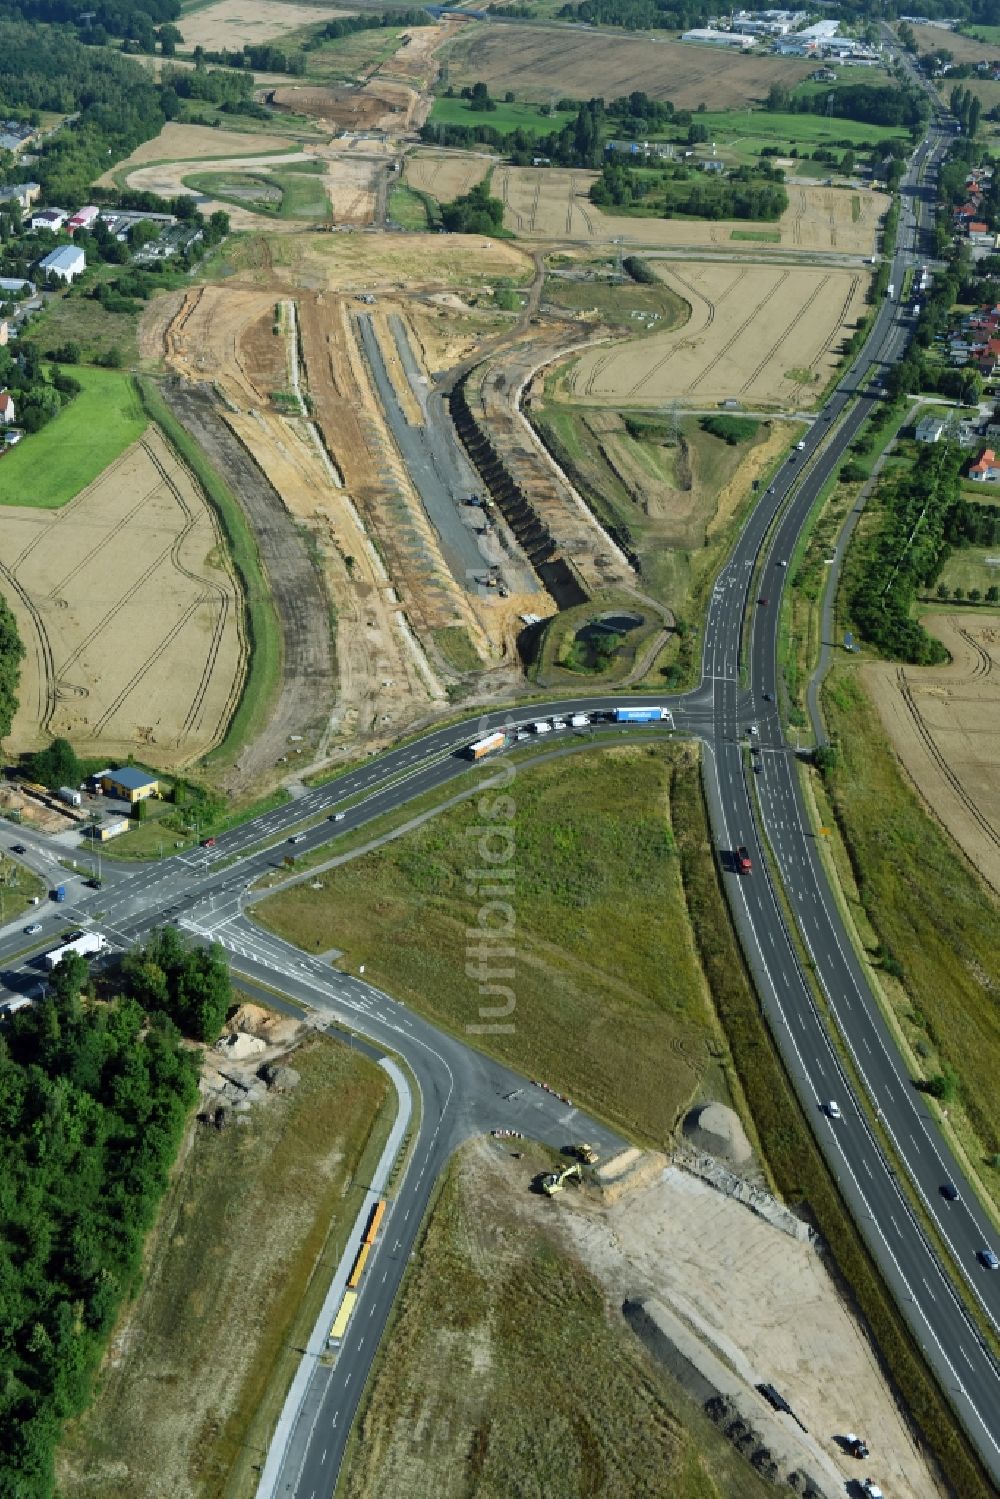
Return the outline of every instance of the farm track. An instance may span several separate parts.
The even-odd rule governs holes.
[[[824,289],[823,283],[819,282],[793,319],[785,327],[774,344],[769,347],[749,377],[739,388],[739,392],[742,396],[748,391],[778,350],[810,310],[816,300]]]
[[[230,593],[214,580],[200,577],[187,568],[179,554],[183,539],[198,522],[179,487],[154,452],[143,442],[149,459],[161,476],[161,481],[191,524],[175,540],[172,557],[175,570],[205,590],[185,614],[184,623],[202,603],[211,601],[213,592],[218,606],[216,621],[198,685],[180,729],[179,738],[193,729],[207,693],[223,641],[231,603]],[[242,682],[235,674],[233,684],[210,742],[212,746],[219,741],[237,701]],[[150,665],[161,654],[165,646],[161,645],[148,660]],[[175,637],[177,631],[173,630],[168,637],[167,644]],[[137,675],[140,680],[146,669],[145,665]],[[209,514],[214,514],[205,502]],[[129,694],[122,693],[122,701]],[[98,726],[98,732],[103,726],[103,721]]]
[[[114,531],[109,530],[107,534],[79,559],[75,566],[51,587],[50,596],[54,598],[61,597],[64,589],[96,558],[110,545],[117,543],[122,531],[137,514],[154,498],[161,488],[160,483],[156,483],[116,525]],[[114,468],[102,472],[99,478],[114,477]],[[141,445],[151,459],[152,457],[145,443],[141,441]]]
[[[46,732],[50,731],[53,717],[57,706],[56,673],[53,650],[40,613],[10,567],[0,561],[0,575],[7,583],[13,593],[17,595],[33,623],[36,635],[38,660],[37,673],[39,684],[44,684],[42,711],[40,715],[40,728]]]
[[[692,393],[724,358],[765,306],[769,304],[791,274],[786,269],[772,285],[761,300],[738,327],[728,342],[703,368],[685,388],[686,393]]]
[[[929,757],[977,827],[996,848],[1000,849],[1000,833],[983,813],[967,792],[940,749],[932,733],[928,728],[914,699],[903,668],[898,668],[896,675],[899,690],[918,737]],[[988,675],[992,669],[992,663],[984,650],[961,629],[960,634],[966,639],[980,658],[980,664],[973,677]]]
[[[836,339],[842,335],[847,321],[847,315],[861,280],[860,275],[856,275],[852,278],[849,288],[842,305],[838,321],[833,327],[828,337],[822,346],[813,363],[817,363],[828,354]]]
[[[641,387],[651,382],[655,376],[676,354],[679,347],[689,346],[694,347],[697,341],[714,322],[718,304],[708,299],[688,280],[671,269],[671,279],[684,287],[694,300],[701,302],[706,309],[706,319],[695,335],[682,340],[680,344],[670,347],[659,360],[634,383],[626,392],[627,396],[632,396],[638,393]],[[594,381],[597,375],[604,366],[604,361],[600,361],[588,379],[584,392],[592,395]],[[747,274],[743,271],[737,281]]]
[[[994,664],[991,656],[979,642],[965,629],[959,628],[958,632],[961,637],[970,647],[977,659],[977,664],[971,674],[972,678],[990,676]]]

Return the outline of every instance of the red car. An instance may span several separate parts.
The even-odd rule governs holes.
[[[211,848],[216,846],[216,837],[209,837],[202,840],[202,846],[206,848]]]

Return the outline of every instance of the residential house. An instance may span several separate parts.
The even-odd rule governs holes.
[[[68,220],[65,227],[70,234],[75,233],[77,229],[85,229],[90,227],[98,217],[100,212],[99,207],[92,205],[79,208]]]
[[[32,230],[43,229],[49,229],[56,232],[62,229],[68,216],[67,211],[59,208],[44,208],[33,211],[29,219],[29,226]]]
[[[0,204],[15,202],[23,209],[27,209],[36,201],[42,189],[36,181],[0,187]]]
[[[14,423],[16,419],[15,409],[13,399],[8,391],[5,389],[0,391],[0,423],[6,426]]]
[[[995,450],[987,447],[983,449],[978,459],[970,465],[968,472],[969,479],[975,482],[992,483],[1000,482],[1000,465],[997,461]]]
[[[930,417],[925,417],[915,427],[915,437],[918,442],[933,444],[939,442],[945,431],[945,422],[941,419]]]

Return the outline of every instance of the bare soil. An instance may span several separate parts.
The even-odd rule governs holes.
[[[692,307],[691,319],[681,328],[591,348],[577,359],[566,382],[566,397],[576,402],[644,406],[678,400],[697,407],[736,397],[749,408],[770,405],[793,408],[810,406],[837,366],[841,341],[863,314],[868,275],[862,271],[704,261],[663,261],[656,264],[659,277]]]
[[[11,742],[20,750],[35,748],[57,735],[71,739],[82,755],[124,758],[140,745],[164,768],[180,767],[199,758],[223,738],[244,678],[247,651],[241,599],[215,516],[195,482],[156,429],[152,427],[69,504],[57,512],[6,506],[0,513],[0,541],[6,577],[17,585],[6,590],[27,648]]]
[[[925,625],[949,650],[953,659],[946,666],[927,668],[877,663],[864,667],[864,677],[897,755],[929,810],[945,827],[993,890],[1000,893],[1000,777],[997,773],[996,747],[1000,730],[1000,618],[975,611],[967,614],[927,615]]]
[[[494,95],[513,88],[520,97],[548,101],[551,97],[570,96],[586,99],[601,94],[608,100],[639,89],[656,98],[669,99],[680,109],[696,109],[700,102],[717,111],[757,103],[775,82],[793,88],[814,69],[810,61],[770,57],[742,57],[713,48],[670,41],[658,34],[638,38],[513,23],[491,26],[471,23],[445,53],[450,81],[457,86],[484,80]]]
[[[261,733],[242,752],[230,779],[234,789],[255,783],[286,756],[290,736],[302,735],[304,751],[319,743],[332,707],[336,681],[328,599],[319,573],[288,509],[236,432],[223,420],[222,409],[207,386],[178,381],[165,384],[163,393],[173,411],[226,480],[244,508],[261,552],[282,634],[283,643],[280,690],[270,720]]]

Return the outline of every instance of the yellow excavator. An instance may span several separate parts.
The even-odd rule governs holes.
[[[594,1147],[590,1144],[581,1142],[575,1144],[570,1148],[572,1153],[583,1163],[589,1165],[593,1165],[599,1161],[599,1157]]]
[[[558,1171],[544,1175],[541,1181],[541,1189],[546,1196],[551,1196],[563,1190],[564,1183],[570,1179],[582,1180],[582,1172],[579,1162],[575,1162]]]

